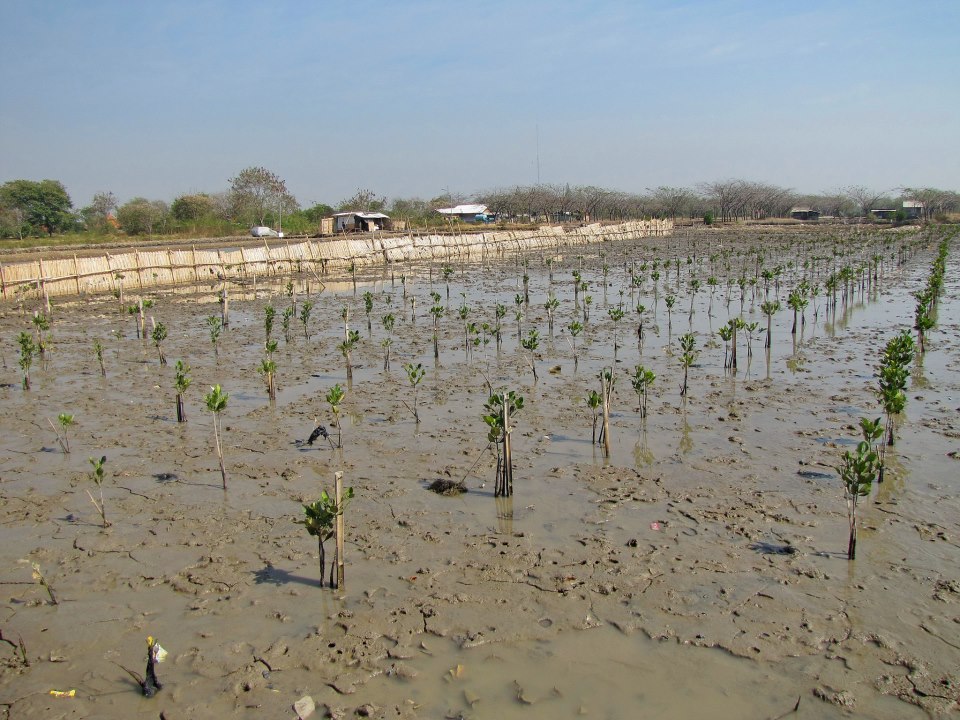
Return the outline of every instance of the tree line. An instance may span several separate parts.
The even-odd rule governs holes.
[[[818,194],[803,194],[772,184],[736,179],[704,183],[691,187],[660,186],[636,193],[600,187],[542,184],[489,189],[470,196],[449,192],[433,198],[389,198],[365,188],[333,205],[318,203],[304,209],[287,188],[284,179],[263,167],[247,167],[229,180],[229,188],[221,192],[180,194],[172,202],[136,197],[120,205],[114,192],[98,192],[87,207],[75,208],[64,185],[58,180],[11,180],[0,186],[0,238],[20,238],[69,233],[145,235],[189,235],[212,236],[245,233],[250,226],[267,225],[294,234],[316,234],[321,219],[339,211],[383,212],[414,227],[438,226],[448,222],[435,210],[468,202],[485,204],[490,214],[502,220],[519,223],[609,221],[649,218],[690,219],[723,222],[789,217],[793,208],[806,207],[831,217],[864,217],[879,209],[901,209],[904,200],[919,201],[921,218],[928,221],[960,210],[960,192],[921,187],[879,192],[863,186],[850,186]]]

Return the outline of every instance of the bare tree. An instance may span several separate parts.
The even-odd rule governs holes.
[[[875,192],[863,186],[852,185],[844,188],[840,191],[859,209],[860,215],[864,217],[868,215],[870,211],[876,208],[878,203],[884,195],[884,192]]]

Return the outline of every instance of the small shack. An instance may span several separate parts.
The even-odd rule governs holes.
[[[819,219],[820,215],[820,211],[808,206],[795,206],[790,211],[790,217],[793,219],[803,221],[815,221]]]
[[[921,219],[925,214],[925,205],[923,201],[913,200],[904,200],[902,204],[905,217],[909,220],[914,220]]]
[[[447,218],[469,223],[476,222],[483,222],[487,220],[488,216],[487,212],[488,206],[480,204],[463,204],[450,208],[440,208],[435,211]]]
[[[389,216],[383,213],[375,212],[350,211],[333,214],[334,225],[333,230],[338,233],[345,232],[369,232],[379,230],[391,229],[391,221]]]

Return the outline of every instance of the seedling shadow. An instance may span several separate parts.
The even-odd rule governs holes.
[[[261,569],[253,572],[254,576],[255,584],[271,584],[279,586],[291,583],[297,583],[322,589],[324,585],[321,579],[310,578],[294,574],[289,571],[284,570],[268,565]]]

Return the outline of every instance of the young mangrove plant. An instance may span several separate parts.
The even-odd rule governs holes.
[[[166,326],[161,322],[156,322],[151,316],[151,321],[153,325],[151,336],[153,342],[158,351],[159,359],[161,365],[166,365],[167,361],[162,348],[162,342],[167,338],[168,334]]]
[[[289,344],[292,336],[292,321],[295,315],[295,309],[293,306],[289,306],[283,310],[281,321],[281,326],[284,336],[285,344]]]
[[[369,291],[365,291],[362,297],[364,302],[364,307],[367,321],[368,331],[368,338],[372,336],[372,328],[371,313],[373,309],[373,294]]]
[[[395,324],[395,317],[391,312],[381,317],[383,326],[388,336],[382,340],[381,344],[384,349],[384,371],[390,372],[391,349],[393,341],[392,335]]]
[[[772,330],[771,326],[772,322],[772,316],[778,312],[781,306],[779,301],[764,301],[761,305],[761,312],[767,317],[767,324],[765,342],[765,348],[771,347]]]
[[[105,476],[104,466],[107,459],[105,455],[98,459],[91,457],[89,459],[92,469],[90,473],[90,478],[97,487],[99,500],[87,489],[88,496],[100,515],[103,529],[109,527],[111,523],[107,521],[105,513],[105,507],[103,495],[103,483]]]
[[[102,377],[106,378],[106,372],[103,354],[104,352],[104,347],[99,339],[94,339],[94,351],[100,370]]]
[[[647,418],[647,409],[648,391],[656,376],[652,371],[647,369],[642,365],[636,365],[631,379],[631,383],[638,396],[641,418]]]
[[[344,356],[346,364],[346,377],[349,384],[352,380],[352,353],[357,344],[360,340],[360,333],[356,330],[348,330],[346,339],[338,345],[338,348]]]
[[[309,341],[309,322],[313,306],[312,300],[304,300],[301,306],[299,317],[299,319],[303,327],[304,336],[307,341]]]
[[[502,343],[502,321],[506,314],[507,310],[506,306],[498,302],[495,304],[494,315],[494,321],[493,330],[496,344],[496,348],[498,355],[501,351]]]
[[[914,356],[915,344],[909,331],[905,330],[888,341],[883,352],[879,369],[879,384],[878,395],[886,416],[886,445],[892,447],[895,443],[895,419],[905,408],[907,399],[905,391],[907,381],[910,375],[909,365]],[[883,478],[883,463],[885,452],[881,447],[881,466],[880,477]]]
[[[342,517],[348,502],[354,497],[353,487],[344,489],[339,503],[323,490],[319,500],[302,506],[304,514],[303,519],[295,520],[296,523],[304,526],[310,536],[316,537],[318,541],[321,586],[326,574],[326,563],[325,542],[335,535],[337,519]],[[339,587],[334,582],[334,573],[340,559],[336,556],[331,566],[330,587]]]
[[[791,334],[796,335],[797,325],[798,312],[802,314],[809,302],[806,295],[805,289],[805,285],[802,281],[799,286],[789,293],[787,304],[789,308],[793,310],[793,321]],[[802,321],[805,325],[805,316]]]
[[[601,387],[602,413],[602,424],[601,437],[605,458],[610,458],[610,428],[609,421],[613,390],[615,382],[615,378],[612,367],[605,367],[600,370],[599,376]]]
[[[590,390],[585,398],[586,404],[590,408],[592,416],[592,444],[597,444],[598,440],[598,436],[597,432],[603,404],[603,397],[602,393],[595,390]],[[600,438],[602,438],[602,428],[601,430]]]
[[[213,347],[216,361],[219,357],[218,344],[223,330],[223,326],[221,318],[214,316],[207,316],[206,323],[208,327],[210,341]]]
[[[52,587],[41,570],[39,563],[33,562],[31,563],[32,573],[32,579],[42,587],[43,587],[47,594],[51,604],[55,605],[59,604]],[[23,647],[23,643],[21,639],[20,646],[22,650]]]
[[[340,420],[340,409],[346,393],[340,385],[338,383],[328,391],[325,397],[326,402],[329,404],[334,417],[334,424],[337,430],[337,439],[336,448],[342,448],[342,430]]]
[[[20,348],[20,357],[18,363],[22,372],[22,388],[28,391],[31,387],[30,371],[34,357],[38,351],[32,336],[26,332],[21,332],[18,337],[18,344]]]
[[[535,384],[538,380],[536,365],[536,351],[539,346],[539,335],[537,329],[530,329],[526,338],[521,339],[521,346],[529,353],[528,362],[532,371]]]
[[[50,325],[48,317],[39,311],[35,311],[33,317],[33,322],[37,335],[37,341],[36,345],[38,353],[42,356],[45,355],[46,347],[43,333],[49,331]]]
[[[877,479],[879,464],[878,456],[871,443],[883,433],[880,417],[873,421],[861,417],[860,424],[863,439],[858,443],[855,452],[845,451],[841,463],[836,468],[844,485],[844,492],[847,508],[849,530],[848,545],[848,560],[855,560],[857,537],[857,512],[859,499],[870,494],[873,482]]]
[[[672,309],[676,301],[676,297],[672,294],[665,295],[665,303],[667,307],[668,313],[668,331],[672,329]]]
[[[718,336],[720,337],[724,344],[724,364],[723,366],[725,370],[730,368],[729,349],[729,344],[733,334],[733,330],[732,325],[728,324],[722,326],[716,331]]]
[[[434,303],[430,309],[430,313],[433,319],[433,332],[432,336],[434,355],[435,360],[439,360],[439,323],[444,314],[444,308],[439,302],[439,295],[435,293],[431,293],[432,296],[437,295],[434,298]]]
[[[221,386],[218,384],[211,387],[209,392],[205,395],[205,403],[208,410],[212,413],[215,435],[215,448],[219,463],[222,480],[223,489],[227,490],[227,473],[225,467],[222,440],[222,412],[226,409],[229,395],[223,392]]]
[[[684,371],[683,383],[681,387],[681,396],[686,398],[688,389],[688,372],[690,367],[695,361],[699,353],[695,348],[696,340],[693,333],[686,333],[680,337],[679,341],[682,352],[681,359]]]
[[[608,308],[608,315],[613,323],[614,331],[614,360],[616,360],[618,349],[618,334],[619,322],[624,318],[624,312],[621,306]]]
[[[70,454],[70,447],[68,433],[69,427],[75,424],[74,415],[66,413],[60,413],[58,416],[58,422],[56,426],[51,419],[47,418],[49,424],[56,434],[58,443],[65,454]]]
[[[554,333],[554,324],[555,312],[559,305],[559,300],[550,292],[545,303],[545,308],[547,316],[549,333],[552,339]]]
[[[418,412],[418,391],[419,385],[425,374],[424,370],[421,363],[417,363],[415,366],[411,363],[406,363],[402,366],[405,371],[410,385],[414,394],[412,407],[406,406],[412,411],[416,424],[419,424],[420,420]]]
[[[496,446],[497,463],[495,478],[495,497],[508,497],[513,495],[513,474],[511,440],[513,417],[524,407],[524,398],[513,391],[504,391],[490,396],[484,407],[485,413],[482,418],[488,427],[488,441]]]
[[[181,360],[177,360],[175,367],[175,374],[174,385],[176,396],[176,414],[178,423],[182,423],[186,422],[184,403],[184,396],[192,381],[189,375],[191,368]]]
[[[276,340],[270,340],[265,345],[266,356],[259,365],[258,370],[264,377],[267,389],[269,401],[273,404],[276,400],[276,385],[275,381],[276,369],[276,363],[273,356],[277,349],[278,344]]]
[[[264,309],[264,318],[265,342],[269,342],[272,338],[272,334],[276,313],[276,309],[272,304],[268,304]]]
[[[644,338],[644,324],[646,308],[643,304],[638,303],[635,308],[638,318],[637,336],[638,346],[638,354],[642,354]]]
[[[576,342],[577,342],[577,338],[583,331],[584,328],[581,322],[575,320],[568,325],[567,329],[570,335],[570,342],[574,361],[575,371],[578,367],[578,352]]]

